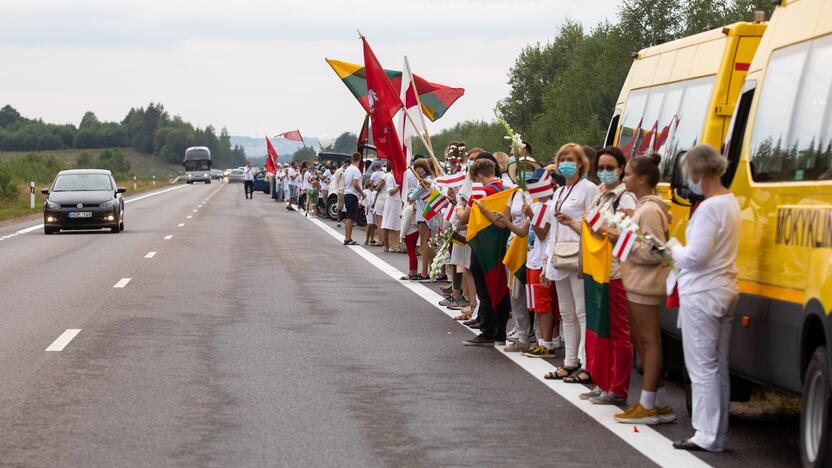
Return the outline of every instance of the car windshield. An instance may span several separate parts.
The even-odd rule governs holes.
[[[68,174],[64,175],[59,175],[56,180],[53,187],[53,192],[76,191],[112,191],[113,187],[109,176],[105,174]]]

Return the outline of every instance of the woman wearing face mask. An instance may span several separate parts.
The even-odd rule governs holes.
[[[584,339],[586,328],[585,305],[583,281],[579,276],[580,239],[580,219],[590,207],[599,190],[597,186],[584,178],[589,168],[589,162],[581,146],[573,143],[562,145],[556,154],[555,159],[558,171],[567,182],[554,193],[554,212],[557,222],[552,227],[554,235],[550,234],[546,254],[545,279],[540,280],[545,288],[551,280],[555,282],[563,329],[563,341],[565,349],[564,365],[552,372],[548,372],[544,377],[548,379],[566,379],[571,383],[588,383],[592,378],[580,367],[585,361]]]
[[[710,145],[699,145],[689,150],[682,161],[682,167],[692,192],[704,196],[705,200],[695,210],[686,228],[687,245],[683,246],[674,237],[667,246],[679,271],[678,288],[680,299],[678,320],[681,327],[685,362],[692,384],[692,424],[695,429],[695,436],[673,443],[676,449],[722,451],[726,449],[729,412],[729,354],[733,312],[738,298],[736,260],[740,235],[740,209],[735,197],[722,184],[721,178],[727,168],[727,161]]]
[[[669,270],[659,253],[648,243],[636,241],[622,267],[622,281],[627,294],[630,324],[634,344],[643,368],[642,389],[639,401],[623,412],[615,415],[615,419],[621,423],[642,424],[668,423],[675,420],[675,414],[668,404],[662,378],[662,356],[660,306],[665,297],[666,281]],[[624,181],[627,187],[638,199],[638,205],[631,219],[637,224],[640,231],[663,244],[667,241],[667,234],[670,222],[669,211],[663,200],[656,195],[655,188],[660,179],[659,165],[662,158],[658,155],[634,157],[626,166]]]
[[[595,404],[604,404],[617,405],[626,403],[632,369],[633,347],[631,342],[626,293],[622,284],[620,266],[617,258],[613,255],[608,286],[609,290],[609,310],[587,310],[587,319],[591,320],[590,314],[609,314],[601,321],[609,323],[610,329],[609,341],[611,346],[597,346],[587,337],[587,368],[597,386],[591,391],[580,395],[581,399],[586,399]],[[630,213],[637,207],[637,198],[627,190],[622,180],[626,163],[625,157],[619,148],[611,146],[599,151],[596,156],[596,176],[600,183],[599,188],[601,192],[592,203],[592,207],[615,212]],[[618,240],[618,232],[607,226],[602,226],[595,236],[606,235],[613,244]]]

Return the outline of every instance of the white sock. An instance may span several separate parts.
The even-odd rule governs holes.
[[[667,403],[667,398],[666,387],[659,387],[657,390],[655,400],[655,406],[659,408],[663,408],[669,405]]]
[[[642,389],[640,399],[640,405],[644,408],[648,410],[652,410],[655,406],[656,392],[647,391]]]
[[[545,343],[543,339],[541,338],[539,338],[538,341],[538,345],[543,346],[544,346],[544,342]]]
[[[553,348],[553,342],[551,341],[542,341],[541,339],[542,346],[546,348],[548,350],[552,350]]]

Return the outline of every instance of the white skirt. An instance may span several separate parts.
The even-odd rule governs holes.
[[[379,196],[379,197],[376,201],[374,207],[374,214],[377,216],[383,216],[384,212],[386,208],[386,202],[389,197],[383,197]]]
[[[400,228],[402,209],[402,201],[396,198],[388,197],[384,205],[381,228],[394,231],[398,231]]]
[[[466,243],[465,245],[453,244],[453,246],[449,262],[451,265],[460,266],[466,268],[470,268],[472,250]]]

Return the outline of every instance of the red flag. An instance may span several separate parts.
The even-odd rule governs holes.
[[[301,134],[298,129],[294,131],[291,131],[282,133],[276,136],[276,137],[296,141],[303,141]]]
[[[393,117],[403,106],[398,93],[394,88],[387,75],[375,56],[366,39],[362,36],[369,102],[373,139],[380,156],[388,159],[396,183],[401,186],[404,172],[407,166],[400,141],[393,122]]]
[[[267,136],[266,141],[268,154],[266,160],[266,171],[275,174],[277,173],[276,164],[278,160],[278,154]]]

